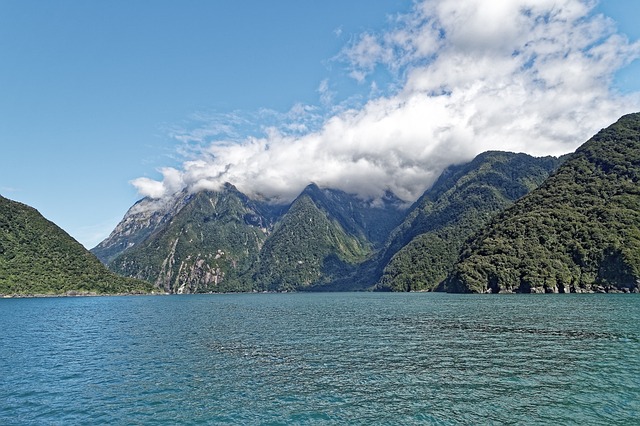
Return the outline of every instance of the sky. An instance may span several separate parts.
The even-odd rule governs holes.
[[[580,0],[334,0],[222,1],[114,0],[107,2],[76,0],[0,0],[0,195],[33,206],[90,249],[104,239],[137,200],[146,196],[162,200],[181,190],[215,189],[227,180],[249,195],[287,203],[310,182],[350,192],[373,201],[389,190],[409,203],[417,198],[447,166],[467,161],[479,153],[492,148],[544,156],[568,153],[623,114],[640,111],[640,2],[633,0],[584,1]]]

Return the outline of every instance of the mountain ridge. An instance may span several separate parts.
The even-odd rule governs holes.
[[[599,132],[575,151],[553,175],[540,186],[495,218],[490,225],[479,232],[466,244],[461,258],[453,272],[442,285],[444,290],[456,292],[550,292],[637,291],[640,284],[640,113],[624,115],[615,123]]]
[[[252,264],[257,260],[255,256],[270,231],[273,211],[279,209],[258,201],[251,200],[229,183],[220,192],[204,191],[188,195],[188,200],[175,215],[166,221],[135,246],[120,253],[109,264],[111,269],[121,274],[147,280],[166,291],[178,293],[186,292],[229,291],[249,291],[246,281]]]

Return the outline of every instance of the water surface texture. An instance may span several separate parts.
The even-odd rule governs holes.
[[[640,417],[640,295],[482,295],[337,293],[329,294],[267,294],[11,299],[0,300],[1,343],[0,347],[0,424],[274,424],[638,424]]]

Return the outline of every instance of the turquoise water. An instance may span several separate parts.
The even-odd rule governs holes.
[[[0,353],[0,424],[19,425],[42,424],[414,424],[640,424],[640,295],[475,295],[342,293],[338,294],[270,294],[18,299],[0,299],[1,344]]]

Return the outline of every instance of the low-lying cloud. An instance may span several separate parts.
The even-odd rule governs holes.
[[[409,202],[421,195],[447,166],[467,161],[485,150],[504,150],[540,155],[560,155],[571,151],[621,115],[640,109],[639,94],[621,94],[612,89],[615,72],[640,56],[640,45],[617,33],[614,21],[593,12],[593,2],[576,0],[513,0],[502,2],[487,0],[427,0],[416,4],[411,14],[399,17],[388,32],[362,34],[337,55],[353,78],[376,89],[375,72],[383,67],[396,76],[395,91],[370,99],[357,108],[337,108],[329,116],[322,116],[315,107],[298,105],[281,117],[280,126],[266,126],[262,136],[233,138],[234,121],[203,120],[203,126],[188,132],[176,132],[176,139],[186,144],[196,141],[181,169],[162,168],[162,180],[142,178],[131,181],[141,195],[156,198],[166,197],[186,187],[194,191],[218,188],[228,181],[247,194],[289,201],[311,182],[374,199],[389,191]],[[328,104],[333,98],[326,80],[318,86],[322,104]]]

